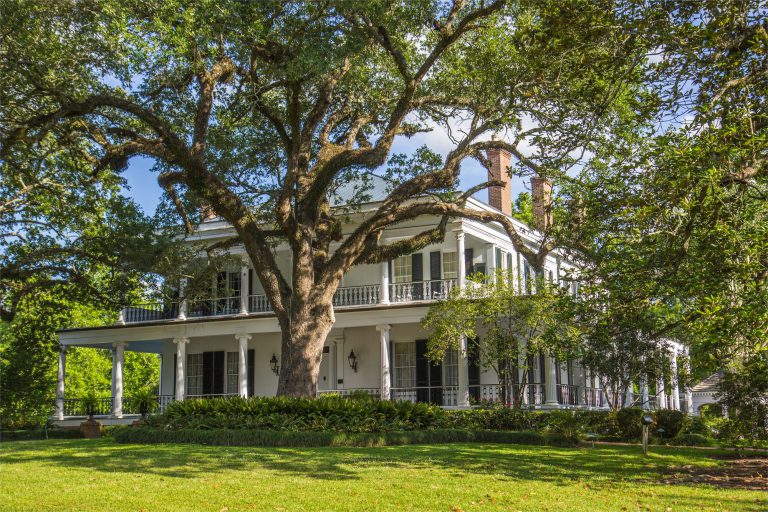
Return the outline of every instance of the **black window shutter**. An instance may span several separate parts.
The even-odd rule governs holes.
[[[247,288],[248,292],[248,296],[253,295],[253,269],[249,269],[248,272],[248,286]]]
[[[436,280],[440,280],[442,275],[441,268],[441,251],[430,252],[430,279],[434,281]]]
[[[247,352],[247,392],[248,396],[254,396],[255,380],[255,350],[250,348]]]
[[[420,253],[413,253],[412,256],[412,281],[415,282],[423,281],[423,255]]]
[[[416,340],[415,344],[416,360],[416,385],[419,389],[416,390],[416,397],[418,402],[429,402],[429,390],[425,388],[429,387],[429,362],[426,356],[427,346],[426,340]]]
[[[411,255],[412,259],[412,282],[417,283],[413,285],[412,295],[414,300],[422,300],[424,297],[422,281],[423,281],[423,255],[420,253],[415,253]]]
[[[468,384],[471,386],[476,386],[480,384],[480,372],[479,349],[479,339],[475,338],[473,339],[468,339],[467,342],[468,375]]]
[[[225,353],[224,351],[214,351],[213,366],[213,394],[224,394],[224,381],[225,377],[224,373]]]
[[[560,385],[562,383],[561,380],[561,367],[559,361],[555,360],[556,372],[556,384]]]
[[[473,271],[473,248],[466,248],[464,253],[465,263],[465,274],[466,276],[470,275]]]
[[[203,368],[202,391],[203,395],[213,394],[214,378],[214,359],[213,352],[203,352]]]
[[[539,371],[540,379],[540,383],[543,385],[545,382],[546,378],[545,357],[542,351],[539,354],[539,363],[540,373]]]

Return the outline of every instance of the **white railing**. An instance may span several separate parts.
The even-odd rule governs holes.
[[[230,315],[235,315],[240,313],[240,296],[210,298],[206,299],[188,300],[187,317],[204,317]]]
[[[333,297],[333,305],[337,307],[360,305],[368,305],[377,304],[379,300],[380,285],[361,285],[363,286],[342,287],[337,289]]]
[[[272,312],[272,307],[270,301],[266,295],[250,295],[248,298],[248,312],[251,313]]]
[[[456,406],[458,402],[458,386],[421,386],[415,387],[391,388],[391,399],[395,401],[425,402],[443,406]]]
[[[121,312],[121,323],[133,323],[154,321],[175,319],[179,313],[179,304],[176,302],[153,302],[151,303],[144,303],[132,305],[128,307],[123,308]]]
[[[395,303],[428,300],[439,300],[446,299],[456,283],[456,279],[444,279],[440,280],[436,280],[390,284],[390,301]]]
[[[343,397],[347,397],[351,395],[362,394],[366,394],[372,397],[376,398],[380,398],[380,388],[350,388],[348,389],[326,390],[317,390],[317,396],[328,395],[338,395]]]

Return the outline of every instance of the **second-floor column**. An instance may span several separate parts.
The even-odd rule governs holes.
[[[465,288],[466,275],[465,245],[465,234],[461,231],[456,231],[457,265],[457,285],[461,291]]]
[[[184,337],[180,338],[175,338],[173,341],[176,346],[176,375],[174,399],[178,401],[185,399],[185,380],[186,358],[186,346],[189,342],[189,338]]]
[[[57,385],[56,388],[56,417],[59,421],[64,419],[65,380],[66,376],[66,358],[67,346],[61,345],[59,350],[58,357]]]
[[[187,278],[181,278],[180,282],[179,293],[179,297],[180,301],[179,303],[178,320],[186,320],[187,316],[188,306],[188,302],[186,298],[187,288],[188,283]]]
[[[248,310],[248,292],[249,270],[247,266],[241,266],[240,291],[240,315],[247,315],[249,311]]]
[[[248,384],[247,365],[248,343],[251,338],[251,335],[243,333],[239,333],[234,336],[238,342],[238,392],[240,396],[244,398],[248,396]]]
[[[123,414],[123,380],[124,358],[124,353],[125,343],[114,343],[112,351],[112,415],[116,418],[122,418]]]
[[[391,396],[391,378],[390,355],[390,332],[391,326],[387,324],[376,325],[376,330],[380,332],[380,351],[381,367],[380,390],[380,400],[389,400]]]
[[[389,293],[389,261],[385,261],[380,263],[380,289],[379,300],[381,304],[389,304],[390,300]]]

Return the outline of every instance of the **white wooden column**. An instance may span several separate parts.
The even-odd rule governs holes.
[[[173,340],[176,345],[176,370],[175,393],[174,393],[176,401],[184,400],[185,396],[185,380],[186,358],[186,346],[189,341],[189,338],[181,337],[183,338],[176,338]]]
[[[672,401],[671,408],[675,410],[680,410],[680,395],[679,390],[678,367],[677,362],[678,354],[677,350],[673,350],[672,354],[671,363],[671,383],[672,392],[671,399]]]
[[[379,302],[382,304],[389,304],[390,300],[389,293],[389,261],[385,261],[380,263],[380,287]]]
[[[642,377],[639,384],[640,388],[640,392],[642,403],[642,408],[647,411],[650,407],[649,402],[649,396],[647,383],[647,379],[644,377]]]
[[[248,343],[251,338],[251,335],[243,333],[239,333],[234,336],[238,341],[238,392],[240,396],[244,398],[248,396],[248,384],[247,365]]]
[[[667,407],[666,395],[664,381],[664,376],[658,378],[656,386],[657,408],[660,409],[666,409]]]
[[[546,397],[545,405],[550,406],[556,406],[558,405],[556,389],[557,378],[556,374],[557,366],[554,358],[546,354],[545,359],[545,364],[546,368],[544,370]]]
[[[240,294],[240,315],[248,315],[248,295],[249,285],[248,287],[249,270],[247,266],[241,266],[241,279],[240,283],[241,287]]]
[[[464,290],[466,279],[465,243],[464,234],[461,230],[456,232],[457,252],[457,285],[460,291]]]
[[[376,330],[380,331],[380,349],[381,367],[380,390],[380,400],[389,400],[391,397],[391,383],[390,352],[390,332],[391,326],[387,324],[376,325]]]
[[[458,366],[457,370],[458,374],[457,406],[462,407],[469,407],[469,385],[468,362],[468,341],[466,337],[461,335],[458,353]]]
[[[489,244],[488,248],[486,250],[486,272],[489,278],[489,282],[494,283],[496,282],[496,269],[499,264],[496,260],[495,246],[493,244]]]
[[[58,356],[57,387],[56,385],[56,417],[59,421],[64,419],[64,407],[65,389],[66,367],[66,357],[67,347],[61,344]]]
[[[124,353],[125,343],[114,343],[112,351],[112,416],[116,418],[123,418],[123,381]]]
[[[517,389],[513,389],[513,398],[520,394],[520,403],[526,405],[529,403],[529,394],[528,390],[532,389],[530,385],[531,383],[526,377],[526,371],[528,376],[532,373],[531,369],[527,368],[526,349],[524,342],[519,342],[518,355],[518,383],[522,384],[525,381],[528,385],[524,390],[521,384]],[[504,398],[500,396],[499,399],[501,400]]]
[[[180,301],[179,305],[178,320],[182,321],[187,319],[188,302],[186,298],[187,286],[187,278],[181,278],[180,282],[179,291],[179,295]]]

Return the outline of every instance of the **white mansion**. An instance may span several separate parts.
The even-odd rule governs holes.
[[[361,391],[383,399],[425,401],[448,407],[467,407],[477,400],[499,400],[499,377],[465,350],[449,353],[439,365],[426,359],[426,333],[419,324],[432,302],[442,300],[453,287],[464,287],[466,276],[476,271],[492,275],[499,267],[513,274],[520,290],[526,290],[532,272],[499,225],[457,219],[450,222],[444,242],[384,264],[356,266],[345,277],[334,298],[336,323],[324,346],[319,378],[319,393],[336,392],[343,395]],[[125,421],[136,411],[129,397],[123,397],[124,351],[157,353],[161,362],[160,405],[195,397],[232,395],[267,396],[276,394],[280,361],[280,332],[276,318],[242,248],[230,250],[243,261],[240,267],[219,273],[208,300],[133,305],[122,310],[118,324],[60,331],[60,352],[55,420],[63,424],[85,414],[82,399],[65,395],[66,349],[73,346],[111,349],[113,355],[112,398],[104,398],[96,411],[107,423]],[[561,363],[544,353],[532,360],[522,403],[535,408],[599,408],[608,406],[598,379],[576,361]],[[623,401],[641,406],[683,409],[691,402],[689,390],[681,390],[673,382],[671,395],[665,395],[663,383],[641,383]],[[574,267],[556,250],[547,256],[544,277],[565,286],[576,286],[563,278]],[[216,218],[203,222],[189,241],[214,241],[231,237],[233,229]],[[468,208],[511,212],[510,184],[489,192],[489,205],[470,198]],[[421,232],[428,223],[439,219],[420,218],[413,222],[400,224],[386,231],[383,240],[392,242]],[[540,233],[513,219],[522,237],[534,248],[540,240]],[[498,178],[509,163],[509,155],[502,151],[490,156]],[[549,194],[549,184],[534,178],[533,193],[540,200]],[[290,254],[287,246],[275,248],[287,276]],[[350,217],[353,225],[378,205],[373,202]],[[672,342],[672,365],[688,349]],[[521,375],[515,374],[512,381],[519,382]]]

